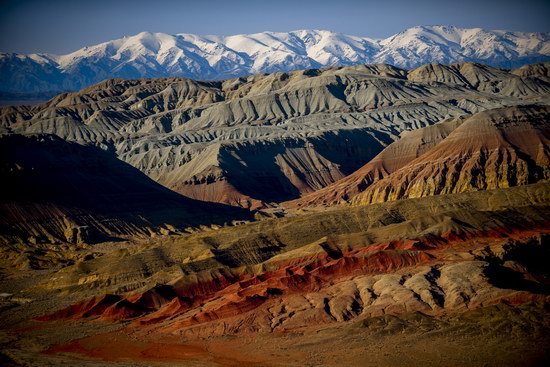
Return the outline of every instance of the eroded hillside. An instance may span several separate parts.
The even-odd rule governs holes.
[[[385,64],[267,74],[215,82],[204,82],[182,79],[109,80],[76,93],[63,94],[40,106],[3,108],[0,114],[2,132],[19,134],[40,133],[54,134],[68,141],[95,145],[109,151],[163,185],[192,198],[250,208],[267,207],[272,203],[293,199],[322,188],[352,173],[370,160],[405,131],[426,127],[441,121],[504,106],[547,101],[550,88],[545,65],[508,71],[475,64],[468,63],[447,66],[429,65],[408,72]],[[272,188],[268,191],[262,189],[267,182]]]
[[[291,208],[302,207],[328,206],[348,202],[359,204],[471,191],[483,190],[529,184],[550,179],[550,108],[543,105],[525,105],[489,110],[466,117],[447,120],[431,126],[402,134],[402,138],[391,144],[364,166],[352,174],[318,191],[284,205]]]

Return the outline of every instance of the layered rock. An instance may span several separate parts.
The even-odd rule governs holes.
[[[353,203],[366,203],[443,194],[494,189],[550,180],[550,108],[543,106],[518,106],[479,113],[467,119],[438,144],[390,175],[372,184],[363,192],[352,199]]]
[[[283,203],[284,207],[293,208],[323,206],[331,206],[347,202],[365,190],[374,183],[386,177],[411,162],[446,138],[454,129],[462,124],[463,119],[459,118],[444,121],[428,127],[411,131],[405,131],[397,141],[391,144],[363,167],[342,179],[330,185],[296,200]]]
[[[523,185],[549,179],[549,157],[548,146],[550,109],[545,106],[519,106],[490,110],[467,117],[448,120],[419,130],[403,133],[399,140],[391,144],[372,160],[354,173],[318,191],[296,200],[284,203],[285,207],[292,208],[326,206],[350,202],[357,204],[469,191]]]
[[[550,87],[543,72],[532,73],[510,72],[477,64],[458,64],[446,66],[430,65],[409,72],[387,65],[359,65],[350,67],[277,73],[208,82],[177,78],[130,80],[109,80],[76,93],[63,94],[42,105],[31,107],[13,107],[2,109],[0,121],[4,133],[52,133],[65,140],[94,145],[115,153],[117,157],[137,168],[162,185],[196,199],[218,202],[249,208],[267,207],[276,202],[294,199],[328,185],[357,170],[393,141],[397,140],[402,132],[428,126],[441,121],[507,105],[547,100]],[[271,190],[263,190],[267,184],[271,185]]]
[[[140,284],[134,291],[124,291],[122,296],[109,294],[78,302],[66,308],[38,317],[41,321],[99,318],[106,321],[134,320],[129,332],[167,335],[174,334],[192,337],[260,332],[302,330],[310,326],[361,320],[369,324],[373,318],[386,315],[401,316],[417,312],[438,318],[504,302],[514,305],[534,301],[548,301],[548,274],[543,261],[548,257],[548,216],[549,184],[540,184],[515,188],[401,201],[325,212],[250,224],[236,231],[228,228],[215,233],[181,239],[181,243],[163,244],[161,257],[155,247],[120,258],[113,254],[81,264],[89,275],[98,274],[94,281],[82,282],[76,265],[55,274],[58,288],[71,290],[76,298],[88,295],[91,288],[95,294],[115,292]],[[172,274],[164,285],[157,284],[165,277],[168,262]],[[146,259],[148,275],[136,273]],[[183,254],[186,260],[182,263],[178,260]],[[41,287],[50,287],[46,279]],[[125,267],[113,266],[123,261]]]

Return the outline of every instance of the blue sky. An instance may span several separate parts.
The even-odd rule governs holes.
[[[177,1],[173,0],[136,0],[132,1],[116,0],[18,0],[0,0],[0,52],[36,52],[66,53],[85,46],[145,31],[176,33],[215,34],[226,35],[267,31],[287,31],[299,29],[325,29],[354,35],[378,38],[387,37],[411,26],[440,24],[493,29],[545,32],[550,32],[550,0],[487,0],[434,1],[430,0],[387,0],[371,1],[349,0],[315,1],[293,0],[224,0]]]

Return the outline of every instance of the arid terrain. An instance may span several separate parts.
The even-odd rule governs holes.
[[[44,104],[0,108],[0,169],[3,180],[0,201],[0,363],[7,366],[540,366],[550,363],[550,64],[534,64],[515,69],[498,69],[474,62],[448,65],[429,64],[410,71],[383,64],[305,70],[213,81],[172,78],[131,80],[111,79],[75,93],[60,94]]]

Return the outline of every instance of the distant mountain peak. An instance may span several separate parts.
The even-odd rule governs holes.
[[[359,64],[385,63],[404,68],[410,68],[429,63],[450,63],[464,61],[480,62],[498,67],[510,68],[532,63],[550,60],[550,33],[537,33],[484,30],[480,28],[464,28],[442,25],[427,25],[409,28],[385,39],[352,36],[327,30],[297,30],[289,32],[275,32],[269,31],[250,34],[223,36],[210,35],[204,36],[182,33],[173,35],[157,32],[144,32],[83,48],[65,55],[0,53],[0,92],[12,92],[23,93],[68,90],[77,90],[108,78],[116,77],[129,79],[174,76],[188,77],[195,79],[223,79],[253,74],[302,69]]]

